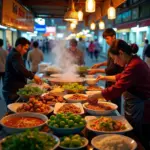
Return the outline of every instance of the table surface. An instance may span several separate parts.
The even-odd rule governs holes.
[[[93,137],[97,136],[96,134],[91,131],[89,131],[89,130],[85,128],[81,133],[80,135],[86,137],[89,141],[89,143],[87,147],[82,149],[85,150],[95,150],[92,146],[90,142],[91,141]],[[137,150],[144,150],[143,146],[141,144],[137,139],[132,133],[132,131],[130,135],[126,135],[129,136],[134,139],[137,143],[138,145]],[[3,128],[0,130],[0,141],[3,137],[4,138],[10,134],[8,134],[6,133]],[[108,115],[110,116],[120,116],[120,114],[117,110],[112,113]],[[45,126],[42,131],[47,132],[51,132],[49,128],[46,126]],[[85,116],[91,116],[87,114],[86,114]],[[57,150],[60,150],[60,148],[57,148]]]

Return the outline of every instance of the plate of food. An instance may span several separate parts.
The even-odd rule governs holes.
[[[106,115],[110,114],[116,110],[117,110],[118,106],[116,104],[109,102],[98,102],[98,103],[94,105],[95,104],[85,103],[84,102],[83,107],[86,111],[87,112],[92,115]]]
[[[101,91],[105,88],[104,87],[98,86],[94,86],[90,85],[92,86],[87,86],[86,89],[88,91]]]
[[[97,134],[123,134],[123,133],[131,131],[133,128],[125,118],[126,117],[120,116],[110,116],[108,117],[104,116],[100,116],[102,117],[98,117],[95,119],[89,120],[86,127],[91,131],[95,132]]]
[[[56,134],[61,135],[67,135],[80,133],[85,127],[86,123],[85,119],[83,118],[79,115],[71,113],[58,113],[58,114],[50,116],[50,118],[48,122],[48,125],[52,131]]]
[[[65,101],[63,97],[59,95],[58,95],[55,93],[47,92],[49,93],[45,93],[41,95],[41,99],[40,100],[45,104],[54,106],[56,103],[64,103]]]
[[[12,135],[5,138],[0,141],[0,149],[5,150],[12,149],[17,150],[26,150],[37,149],[37,146],[39,150],[54,150],[59,146],[60,142],[59,138],[54,135],[50,134],[51,133],[47,133],[36,131],[28,131],[21,133]]]
[[[48,119],[45,115],[37,113],[33,113],[28,112],[24,113],[21,113],[11,114],[2,118],[0,121],[0,123],[3,127],[6,132],[10,134],[20,132],[22,132],[28,129],[32,129],[37,128],[39,129],[47,123]]]
[[[69,150],[76,150],[81,149],[87,146],[88,144],[88,140],[84,137],[82,137],[78,134],[74,134],[76,135],[65,136],[61,137],[60,140],[60,146],[58,146],[62,149]]]
[[[30,98],[28,102],[26,103],[14,103],[10,104],[7,106],[9,110],[15,113],[26,112],[34,112],[41,113],[46,115],[52,112],[53,111],[53,107],[52,107],[48,105],[43,103],[35,98]]]
[[[49,77],[58,78],[64,77],[65,79],[65,75],[67,79],[68,74],[51,74],[53,75],[49,75],[51,76]],[[73,74],[74,77],[76,78],[81,77],[77,74]]]
[[[67,102],[72,103],[77,103],[81,102],[82,103],[87,101],[88,97],[86,94],[66,94],[68,95],[64,95],[64,98]]]
[[[54,114],[61,113],[66,113],[70,112],[76,114],[81,114],[79,115],[84,114],[84,110],[82,104],[80,103],[56,103],[54,109]]]
[[[119,150],[135,150],[137,147],[137,143],[133,139],[123,135],[113,134],[103,134],[105,135],[100,135],[93,138],[91,142],[92,146],[96,149],[100,149],[102,150],[106,149],[110,150],[108,149]]]

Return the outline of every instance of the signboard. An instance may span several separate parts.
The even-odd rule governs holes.
[[[47,26],[46,29],[46,33],[51,33],[49,34],[55,35],[56,33],[56,27],[51,26]]]
[[[2,13],[2,24],[6,26],[12,27],[17,29],[22,30],[33,32],[34,30],[34,21],[32,13],[27,10],[22,6],[15,0],[3,0]]]
[[[131,11],[129,10],[130,11],[125,12],[122,14],[123,22],[127,22],[131,20]]]
[[[34,30],[40,32],[44,32],[45,34],[46,30],[46,25],[41,25],[37,24],[34,26]]]

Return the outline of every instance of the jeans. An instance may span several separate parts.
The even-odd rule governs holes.
[[[3,96],[6,103],[6,105],[8,105],[15,102],[19,97],[16,93],[12,93],[7,91],[3,91]]]

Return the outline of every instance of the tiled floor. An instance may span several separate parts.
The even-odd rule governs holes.
[[[2,84],[0,84],[0,118],[5,114],[7,110],[6,105],[3,98],[2,97]],[[86,54],[85,55],[85,65],[87,66],[91,66],[96,63],[98,63],[94,60],[90,60],[92,59]],[[44,61],[47,62],[53,62],[54,57],[52,53],[47,53],[49,54],[45,54],[44,57]],[[98,62],[101,62],[106,60],[106,58],[104,54],[103,54],[101,55],[100,56]],[[100,81],[100,83],[99,84],[103,86],[104,86],[104,82]]]

